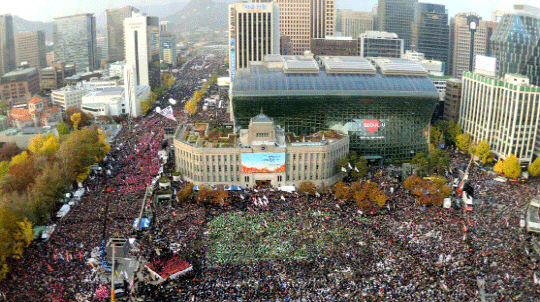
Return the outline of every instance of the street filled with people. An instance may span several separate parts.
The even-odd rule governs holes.
[[[101,166],[103,170],[93,172],[83,184],[85,192],[70,212],[56,223],[56,228],[47,242],[33,242],[20,259],[13,259],[9,277],[0,283],[0,301],[108,301],[110,288],[98,275],[103,274],[93,252],[111,237],[135,238],[138,248],[131,253],[130,258],[149,262],[163,255],[176,254],[193,265],[193,271],[177,279],[158,283],[137,273],[127,291],[131,301],[478,301],[540,301],[540,258],[529,253],[525,247],[528,236],[519,225],[519,220],[531,199],[539,194],[537,181],[499,183],[481,166],[470,163],[468,177],[477,201],[472,210],[459,207],[424,206],[395,179],[394,167],[372,167],[361,181],[381,184],[388,198],[387,205],[374,215],[366,215],[352,202],[335,198],[332,189],[309,195],[296,191],[281,191],[277,188],[254,187],[228,192],[229,202],[223,205],[207,204],[194,197],[182,204],[174,197],[161,201],[145,200],[145,191],[157,176],[169,176],[175,171],[173,155],[164,166],[157,152],[163,150],[172,155],[172,139],[165,129],[176,129],[178,124],[198,120],[213,120],[220,124],[228,121],[225,105],[190,116],[184,116],[183,106],[205,78],[209,78],[222,61],[207,62],[204,57],[197,57],[184,65],[175,75],[177,83],[158,100],[152,111],[145,116],[125,121]],[[448,184],[458,177],[458,169],[469,157],[452,152],[452,172],[447,175]],[[150,227],[140,231],[132,224],[140,215],[142,202],[146,217],[152,218]],[[168,107],[170,97],[178,102],[172,105],[176,122],[154,111],[155,107]],[[183,181],[172,181],[172,190],[176,193],[187,184]],[[219,94],[225,103],[227,95],[213,87],[210,92]]]

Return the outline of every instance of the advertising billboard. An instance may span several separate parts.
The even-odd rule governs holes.
[[[163,49],[170,49],[170,42],[164,42],[163,45]]]
[[[381,133],[383,129],[387,126],[387,121],[384,119],[376,119],[372,118],[370,119],[353,119],[353,121],[345,123],[344,125],[338,123],[330,127],[333,130],[350,135],[355,135],[362,139],[381,139],[385,138]]]
[[[235,47],[235,39],[230,39],[230,77],[232,81],[234,74],[236,66]]]
[[[493,57],[491,57],[480,55],[476,55],[475,66],[475,71],[479,72],[478,71],[490,74],[495,74],[496,70],[497,59]]]
[[[242,173],[266,173],[285,172],[285,153],[243,153],[241,157],[241,167]]]

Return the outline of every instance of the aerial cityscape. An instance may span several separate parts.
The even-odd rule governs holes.
[[[453,302],[540,301],[540,36],[540,1],[532,1],[304,0],[243,0],[69,1],[40,2],[23,0],[4,4],[0,9],[0,301],[62,302],[271,301],[435,301]]]

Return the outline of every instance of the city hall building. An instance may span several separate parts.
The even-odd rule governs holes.
[[[237,70],[230,90],[231,106],[231,117],[237,129],[246,128],[251,120],[262,108],[267,115],[275,119],[275,123],[288,132],[299,134],[306,134],[326,130],[333,130],[350,138],[350,149],[370,160],[387,161],[412,159],[416,153],[427,153],[429,149],[429,130],[430,120],[440,96],[434,85],[427,76],[427,71],[419,64],[410,60],[394,58],[371,58],[335,56],[324,56],[314,59],[312,55],[296,56],[266,55],[264,62],[251,62],[249,68]]]
[[[197,185],[207,184],[212,185],[226,184],[244,187],[250,187],[263,185],[276,187],[285,186],[297,186],[303,181],[311,181],[317,185],[331,185],[340,180],[342,175],[336,166],[337,161],[347,155],[349,150],[349,137],[333,131],[320,131],[311,135],[296,136],[292,133],[286,133],[281,127],[276,127],[274,120],[262,113],[250,119],[247,129],[242,129],[236,133],[220,133],[209,124],[205,123],[190,125],[180,125],[175,135],[174,142],[176,171],[182,172],[183,179]]]

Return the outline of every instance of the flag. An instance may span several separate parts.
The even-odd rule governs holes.
[[[354,170],[359,173],[359,169],[356,167],[355,166]]]
[[[52,272],[53,271],[55,270],[47,263],[46,266],[47,264],[47,269]]]
[[[175,121],[177,121],[175,117],[174,116],[173,111],[171,106],[166,107],[168,108],[162,109],[159,113],[165,117]]]
[[[352,169],[352,167],[350,163],[348,163],[348,168],[351,169]]]
[[[341,171],[343,172],[347,172],[347,171],[344,166],[343,168],[342,166]]]

